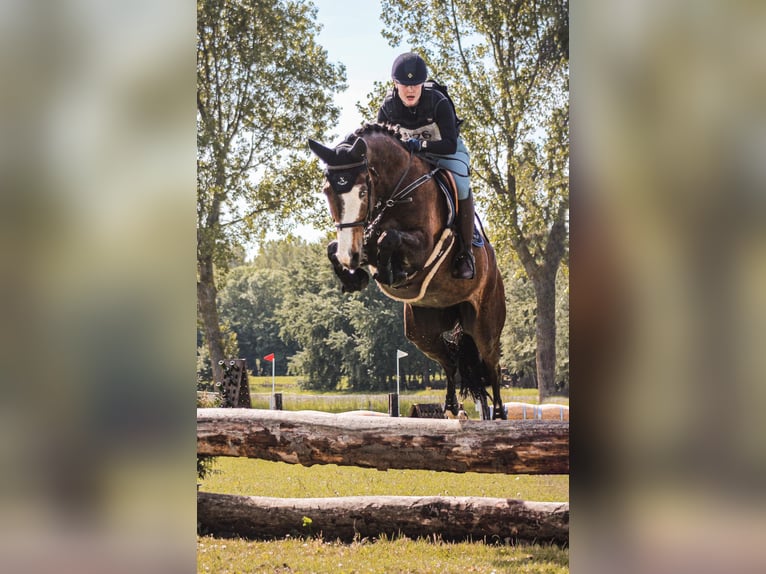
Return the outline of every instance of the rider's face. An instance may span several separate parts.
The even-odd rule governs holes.
[[[413,107],[417,105],[420,99],[422,92],[423,84],[411,85],[412,86],[405,85],[395,82],[399,97],[406,107]]]

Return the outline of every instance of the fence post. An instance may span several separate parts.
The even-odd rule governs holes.
[[[270,405],[271,410],[277,410],[281,411],[283,408],[282,393],[274,393],[271,398]]]
[[[390,417],[399,417],[399,395],[395,393],[389,393],[389,405],[388,409]]]

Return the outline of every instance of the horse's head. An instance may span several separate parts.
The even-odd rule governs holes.
[[[337,255],[338,261],[344,266],[350,269],[355,269],[361,265],[365,226],[369,215],[371,186],[366,154],[367,148],[365,141],[358,137],[349,142],[344,142],[331,149],[309,138],[309,147],[326,165],[325,175],[326,180],[322,190],[327,197],[331,213],[337,229],[338,246]]]

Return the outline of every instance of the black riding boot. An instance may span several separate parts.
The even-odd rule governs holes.
[[[474,207],[471,193],[465,200],[459,200],[457,229],[459,233],[458,240],[458,250],[454,258],[452,272],[453,277],[460,279],[473,279],[475,272],[474,258],[472,252],[472,242],[474,226]]]

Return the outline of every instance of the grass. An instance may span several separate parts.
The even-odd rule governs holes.
[[[200,490],[216,493],[283,497],[314,497],[396,495],[417,496],[435,495],[442,496],[473,496],[515,498],[537,501],[564,501],[569,500],[568,475],[545,475],[541,476],[474,473],[452,473],[417,470],[402,470],[392,469],[385,471],[348,466],[326,465],[305,466],[243,458],[220,457],[215,460],[212,473],[200,482]]]
[[[275,378],[275,391],[283,394],[283,410],[315,410],[336,413],[358,410],[369,410],[384,413],[388,412],[388,393],[363,393],[347,392],[342,394],[337,391],[325,393],[302,390],[299,386],[297,377],[282,376]],[[429,389],[416,391],[406,391],[401,393],[399,410],[401,414],[406,415],[414,403],[444,403],[446,391]],[[249,376],[252,408],[268,409],[272,390],[272,377],[261,377]],[[517,402],[538,403],[538,391],[533,389],[510,388],[501,391],[504,402]],[[474,420],[480,418],[471,399],[465,401],[466,413]],[[569,405],[568,397],[552,397],[548,402]]]
[[[503,572],[553,574],[569,572],[567,551],[549,545],[531,545],[517,546],[476,543],[448,543],[437,540],[382,539],[375,542],[359,541],[352,544],[344,544],[318,539],[291,539],[275,542],[215,539],[210,537],[199,537],[197,544],[197,571],[201,573],[225,574],[230,573],[342,573],[428,573],[451,574]]]

